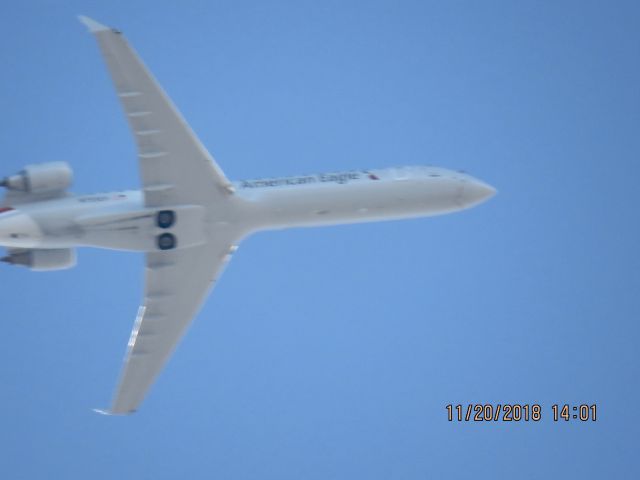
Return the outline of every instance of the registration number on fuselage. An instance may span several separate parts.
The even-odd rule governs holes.
[[[128,197],[124,194],[121,193],[113,195],[97,195],[78,197],[76,198],[78,202],[83,203],[96,203],[103,202],[111,200],[124,199]]]

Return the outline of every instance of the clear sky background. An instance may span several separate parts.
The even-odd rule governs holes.
[[[43,274],[6,266],[0,267],[0,419],[0,478],[428,479],[432,478],[639,478],[640,275],[638,193],[640,141],[640,7],[637,1],[601,1],[210,1],[154,1],[5,2],[0,9],[0,116],[1,174],[10,174],[33,162],[67,160],[76,169],[75,191],[87,193],[138,187],[135,148],[95,43],[74,15],[82,13],[122,29],[231,180],[424,163],[463,170],[497,187],[499,194],[484,205],[461,213],[428,219],[258,234],[244,242],[139,412],[127,418],[97,416],[90,408],[108,406],[142,292],[143,262],[140,254],[81,249],[76,269]],[[445,405],[472,403],[540,403],[544,417],[539,423],[448,423]],[[598,404],[598,422],[553,422],[551,404]]]

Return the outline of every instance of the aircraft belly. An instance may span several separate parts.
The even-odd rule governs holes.
[[[398,219],[442,214],[461,209],[456,202],[457,182],[431,182],[428,186],[422,181],[411,179],[401,179],[359,184],[273,189],[264,192],[260,195],[252,192],[253,201],[260,206],[257,223],[261,223],[260,229],[283,228],[301,226],[316,226]]]
[[[83,229],[83,243],[87,245],[119,250],[143,251],[147,252],[159,250],[158,240],[160,236],[170,234],[177,240],[174,248],[185,248],[203,245],[207,240],[205,214],[206,210],[203,206],[191,205],[180,205],[171,207],[163,207],[162,210],[156,209],[144,209],[125,212],[88,215],[76,219],[77,224]],[[171,212],[175,219],[171,225],[161,226],[158,220],[159,211]]]

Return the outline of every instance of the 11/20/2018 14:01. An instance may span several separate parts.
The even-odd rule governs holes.
[[[543,408],[538,404],[469,404],[465,405],[459,404],[446,404],[447,421],[470,422],[509,422],[530,421],[537,422],[543,419]],[[553,422],[575,420],[583,422],[596,421],[597,417],[597,404],[581,404],[577,405],[563,404],[553,404],[551,407]]]

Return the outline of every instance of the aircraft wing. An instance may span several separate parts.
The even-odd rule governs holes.
[[[97,38],[117,93],[136,141],[145,203],[147,207],[166,207],[188,205],[222,208],[232,191],[231,184],[121,33],[86,17],[79,18]],[[209,291],[235,247],[238,236],[223,230],[207,237],[207,244],[192,247],[147,253],[145,296],[143,304],[139,309],[130,338],[122,374],[109,411],[102,413],[123,414],[135,411],[204,301]]]
[[[115,393],[110,410],[101,413],[118,414],[125,414],[134,412],[168,359],[193,318],[200,309],[206,297],[234,250],[233,240],[230,236],[227,240],[220,238],[205,245],[191,248],[147,253],[146,260],[146,281],[143,305],[139,307],[138,314],[133,327],[119,384]]]
[[[146,206],[152,207],[181,204],[209,205],[232,192],[231,184],[204,146],[200,142],[179,112],[121,33],[86,17],[78,17],[95,36],[101,49],[118,96],[137,144],[139,165]]]

